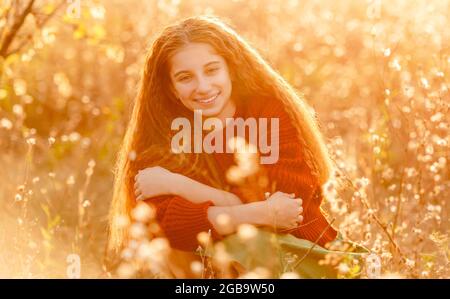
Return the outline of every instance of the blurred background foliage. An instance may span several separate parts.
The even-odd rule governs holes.
[[[199,14],[212,14],[223,18],[254,45],[277,71],[299,90],[316,110],[338,168],[338,177],[349,185],[336,191],[332,183],[327,185],[327,199],[323,206],[336,220],[336,225],[346,237],[363,244],[380,254],[383,262],[383,271],[409,277],[448,277],[449,160],[449,83],[448,76],[450,60],[449,1],[364,0],[316,1],[233,0],[228,1],[184,0],[81,0],[77,1],[51,0],[0,0],[0,165],[1,169],[0,192],[0,277],[66,277],[66,255],[73,253],[81,255],[82,277],[104,277],[102,258],[106,239],[107,213],[112,194],[112,169],[134,98],[144,55],[154,36],[165,26],[181,18]]]

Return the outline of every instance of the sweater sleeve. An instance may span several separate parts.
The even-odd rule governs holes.
[[[147,203],[151,203],[156,209],[156,214],[157,220],[163,232],[173,248],[185,251],[194,251],[198,248],[199,244],[197,240],[197,235],[201,232],[210,232],[212,241],[220,240],[223,237],[218,233],[210,222],[207,215],[208,208],[214,203],[210,201],[198,204],[190,202],[184,198],[177,196],[160,196],[146,200]]]
[[[279,117],[279,158],[277,163],[266,165],[270,182],[276,182],[276,190],[288,193],[293,193],[302,199],[304,212],[303,211],[304,220],[297,229],[290,233],[294,236],[316,242],[322,246],[335,239],[337,235],[337,231],[332,227],[329,224],[320,208],[323,198],[320,186],[316,178],[312,175],[311,170],[304,159],[302,148],[297,131],[288,115],[285,111],[283,105],[277,101],[279,103],[272,103],[266,106],[271,109],[264,109],[263,113],[267,117]]]

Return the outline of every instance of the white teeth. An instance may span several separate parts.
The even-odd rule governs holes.
[[[196,99],[197,102],[204,103],[209,103],[215,100],[219,94],[219,93],[214,96],[206,99]]]

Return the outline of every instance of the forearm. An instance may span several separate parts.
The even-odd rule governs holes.
[[[240,201],[234,194],[203,184],[194,180],[190,178],[179,174],[175,174],[176,180],[173,185],[173,194],[180,196],[194,203],[201,203],[211,201],[217,206],[229,206],[235,204]]]
[[[244,223],[251,224],[258,226],[263,226],[268,225],[268,207],[265,201],[251,203],[233,206],[226,207],[222,207],[212,206],[208,208],[208,218],[209,220],[216,230],[216,231],[222,235],[227,235],[236,232],[239,225]],[[227,215],[230,223],[223,223],[218,215],[222,214]]]

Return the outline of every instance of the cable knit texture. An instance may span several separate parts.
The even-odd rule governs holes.
[[[266,164],[261,166],[265,168],[270,182],[275,184],[276,190],[288,193],[294,193],[303,200],[304,220],[299,227],[289,232],[294,236],[316,242],[322,246],[336,238],[337,231],[329,225],[320,208],[323,197],[321,189],[304,160],[297,131],[280,101],[260,98],[251,100],[246,108],[241,104],[237,110],[235,116],[244,118],[253,117],[257,119],[263,117],[268,118],[268,124],[273,116],[279,119],[279,160],[274,164]],[[198,247],[197,234],[203,231],[210,232],[213,240],[219,240],[223,238],[214,228],[207,217],[207,210],[213,203],[212,201],[196,204],[178,196],[160,196],[147,200],[157,208],[157,218],[172,247],[178,249],[186,251],[193,251]],[[213,153],[221,174],[225,174],[227,169],[234,164],[233,154],[227,153]],[[230,192],[240,195],[238,188],[232,188]]]

